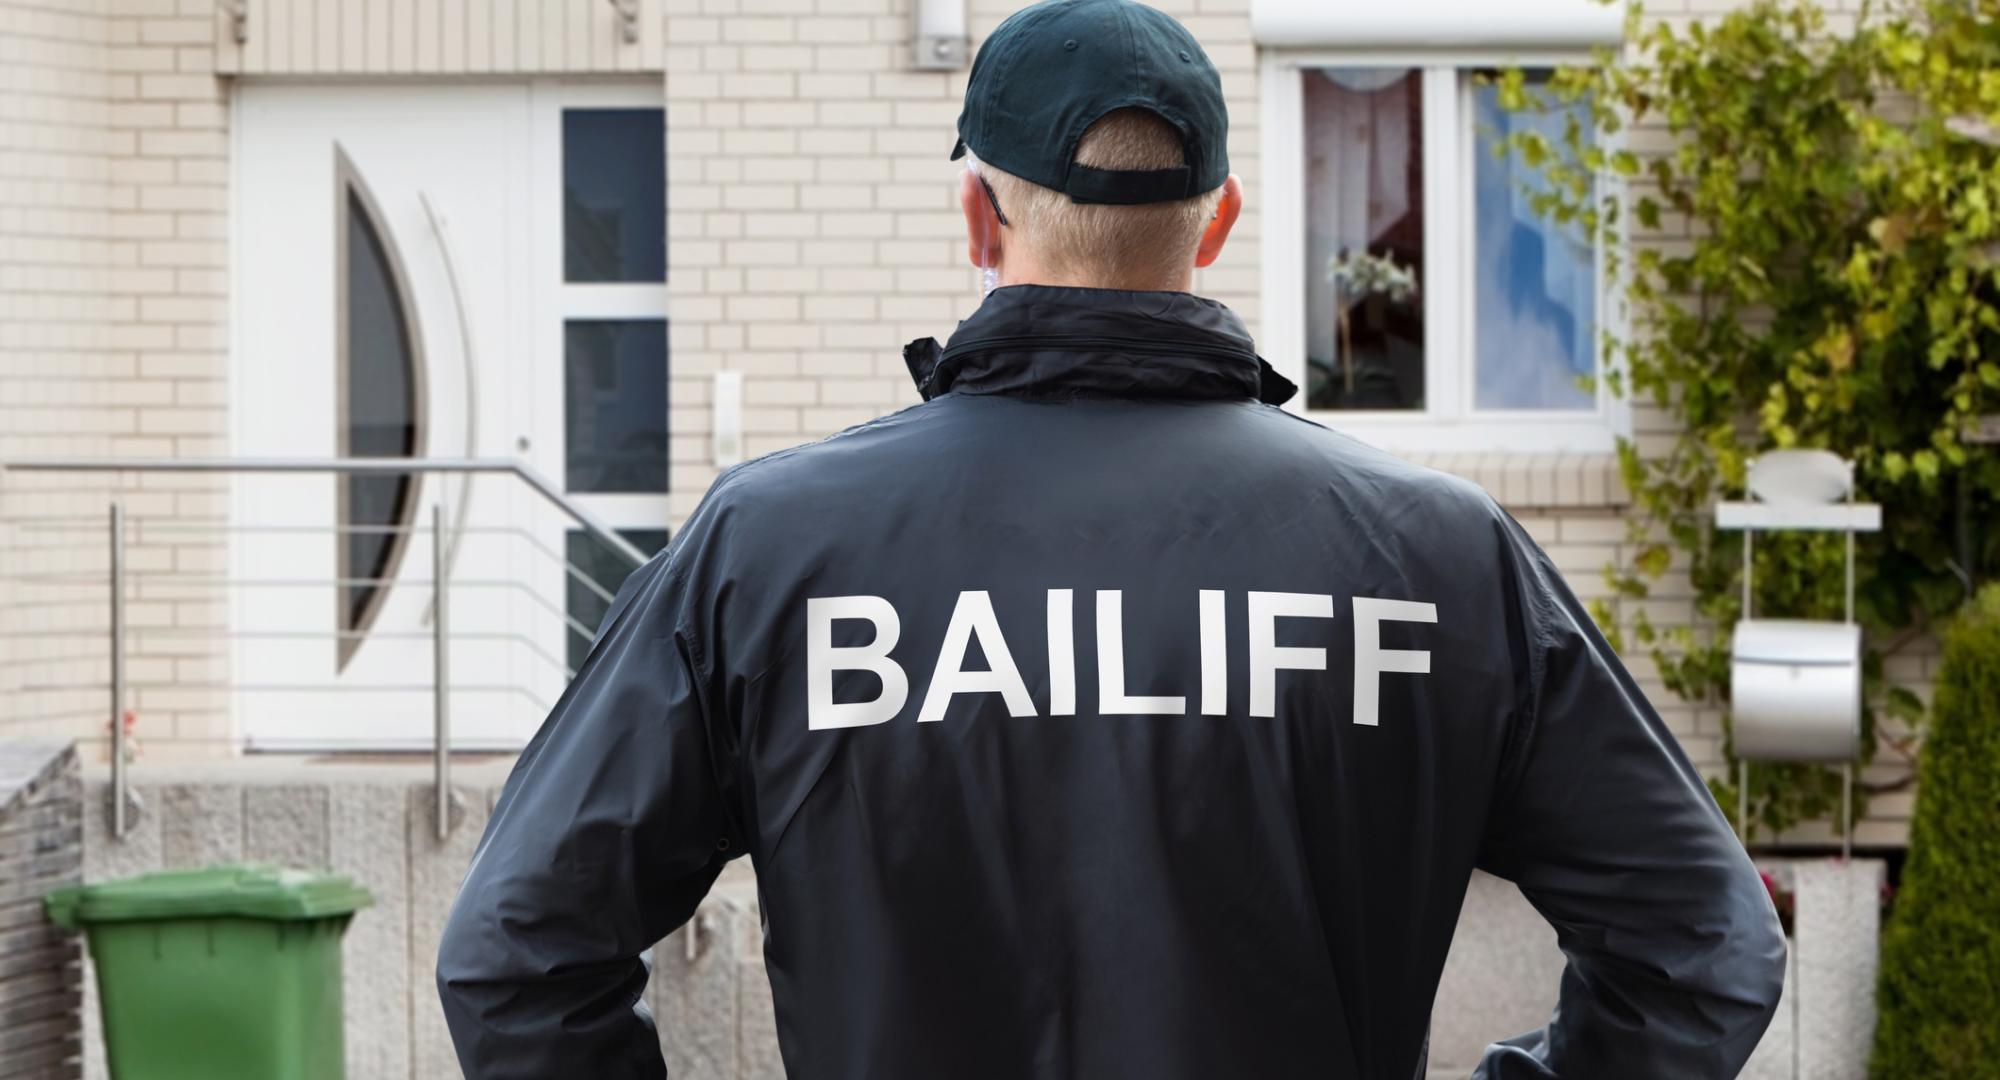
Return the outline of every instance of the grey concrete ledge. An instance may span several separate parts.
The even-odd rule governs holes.
[[[131,777],[147,808],[122,842],[109,837],[107,769],[90,770],[83,797],[85,880],[100,880],[177,865],[259,858],[351,874],[375,893],[377,905],[358,914],[347,934],[345,979],[349,1075],[360,1080],[428,1080],[459,1075],[434,992],[433,959],[446,914],[512,762],[506,757],[456,763],[452,777],[465,814],[446,841],[435,837],[429,758],[349,760],[259,755],[221,761],[135,765]],[[1880,861],[1759,860],[1793,884],[1798,907],[1790,973],[1779,1015],[1744,1075],[1756,1079],[1861,1080],[1872,1031]],[[771,994],[764,968],[757,886],[746,860],[733,861],[691,923],[655,947],[647,998],[659,1023],[664,1051],[676,1080],[782,1080]],[[1487,1043],[1541,1026],[1551,1014],[1564,961],[1551,930],[1509,883],[1479,874],[1472,881],[1433,1010],[1432,1066],[1436,1075],[1467,1076]],[[94,987],[87,976],[86,1076],[105,1077]]]

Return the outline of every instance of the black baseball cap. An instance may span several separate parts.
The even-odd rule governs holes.
[[[1224,184],[1229,172],[1226,150],[1227,116],[1219,74],[1192,35],[1170,15],[1132,0],[1045,0],[1009,16],[983,43],[972,66],[952,161],[971,149],[980,159],[1025,180],[1066,193],[1076,202],[1127,204],[1173,201],[1200,195]],[[1077,145],[1085,130],[1108,113],[1127,106],[1154,112],[1182,135],[1184,165],[1148,170],[1104,170],[1074,163]]]

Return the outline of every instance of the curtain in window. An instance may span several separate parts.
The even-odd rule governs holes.
[[[1596,371],[1596,270],[1593,252],[1578,224],[1557,224],[1535,210],[1533,198],[1551,189],[1540,173],[1494,153],[1495,142],[1512,132],[1533,131],[1559,147],[1571,110],[1507,112],[1499,106],[1495,87],[1482,85],[1475,90],[1478,142],[1475,167],[1475,276],[1476,406],[1483,409],[1590,409],[1595,395],[1578,381]]]
[[[1332,68],[1305,72],[1304,92],[1306,200],[1308,404],[1316,408],[1420,408],[1423,403],[1423,326],[1421,294],[1399,298],[1338,286],[1328,280],[1328,261],[1340,256],[1381,259],[1420,279],[1424,246],[1421,71],[1409,69]]]

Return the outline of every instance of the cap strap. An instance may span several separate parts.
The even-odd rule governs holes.
[[[1063,189],[1076,203],[1138,204],[1181,200],[1190,196],[1190,169],[1185,165],[1153,170],[1104,170],[1072,162]]]

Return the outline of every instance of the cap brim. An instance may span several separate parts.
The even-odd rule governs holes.
[[[968,147],[962,137],[956,141],[954,148],[951,153],[949,159],[954,161],[964,157]]]

